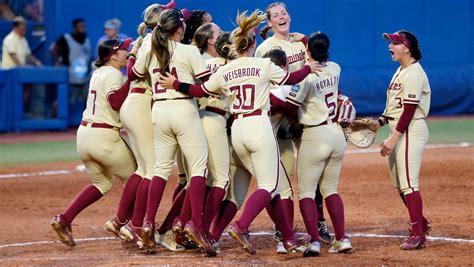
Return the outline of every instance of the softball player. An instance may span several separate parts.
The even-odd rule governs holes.
[[[208,76],[210,72],[206,68],[197,48],[193,46],[181,44],[185,28],[184,17],[180,10],[171,9],[163,11],[159,18],[159,22],[153,31],[152,40],[152,50],[147,61],[147,55],[138,57],[133,70],[137,76],[143,77],[147,70],[152,79],[154,104],[152,110],[152,116],[155,151],[155,174],[149,186],[147,205],[147,210],[142,229],[142,237],[145,244],[153,242],[155,216],[168,178],[171,173],[174,163],[176,151],[179,144],[185,159],[188,163],[190,180],[188,191],[191,205],[192,219],[186,225],[184,229],[188,236],[201,246],[209,255],[215,255],[215,251],[205,238],[202,229],[202,212],[205,193],[208,150],[203,128],[200,121],[196,102],[193,98],[176,91],[163,88],[158,82],[159,74],[169,71],[186,82],[192,83],[197,79]],[[148,251],[155,248],[147,247]]]
[[[244,13],[238,16],[237,22],[240,26],[232,32],[233,42],[231,48],[239,57],[228,64],[217,69],[207,82],[199,86],[181,83],[172,76],[162,76],[159,81],[164,87],[169,88],[173,87],[179,91],[184,92],[196,97],[208,95],[215,95],[223,92],[228,96],[234,120],[232,127],[232,144],[239,158],[247,169],[257,177],[258,189],[249,198],[239,220],[232,224],[229,229],[229,234],[240,243],[247,252],[251,254],[257,253],[249,240],[248,227],[253,220],[265,207],[269,210],[282,232],[285,247],[290,251],[299,246],[295,239],[294,233],[283,214],[280,198],[277,190],[279,173],[278,175],[279,154],[269,118],[269,88],[271,82],[281,84],[285,83],[293,84],[301,81],[312,71],[316,72],[318,69],[314,63],[304,67],[299,71],[290,75],[267,59],[250,57],[254,54],[256,45],[253,30],[265,17],[254,11],[249,18]]]
[[[431,223],[423,216],[422,199],[419,189],[419,176],[422,160],[423,151],[428,141],[429,135],[425,119],[429,113],[431,92],[427,76],[419,62],[422,56],[417,39],[411,32],[402,30],[392,34],[383,33],[383,38],[390,41],[388,48],[393,60],[399,62],[400,66],[395,73],[388,88],[386,106],[384,113],[378,120],[374,122],[377,128],[386,124],[390,126],[391,134],[389,138],[385,140],[381,146],[381,156],[388,156],[389,170],[393,185],[398,191],[408,210],[410,219],[410,235],[399,248],[406,250],[420,249],[425,246],[426,240],[425,236],[431,229]]]
[[[60,241],[69,246],[76,246],[72,234],[71,223],[80,212],[98,200],[111,189],[114,175],[124,182],[135,172],[136,164],[132,154],[118,132],[121,127],[118,110],[123,101],[122,96],[128,94],[129,82],[123,83],[121,68],[126,66],[126,60],[127,50],[132,40],[115,39],[117,40],[107,40],[101,43],[98,49],[99,57],[95,64],[98,68],[93,74],[90,82],[87,103],[77,134],[77,146],[78,154],[91,177],[92,184],[83,188],[64,212],[54,217],[51,223],[53,229],[58,235]],[[124,203],[122,212],[127,215],[129,204]],[[128,218],[124,214],[124,220]]]
[[[320,254],[320,239],[316,224],[318,216],[314,199],[316,190],[319,183],[322,195],[324,199],[335,230],[335,238],[329,251],[331,253],[345,252],[352,249],[351,241],[345,236],[344,223],[344,209],[342,200],[337,192],[340,172],[342,166],[346,143],[342,129],[336,122],[338,87],[340,72],[339,65],[328,60],[329,39],[324,33],[318,32],[309,37],[308,48],[310,61],[316,61],[326,65],[319,77],[312,75],[308,76],[300,90],[296,92],[291,92],[286,100],[296,105],[301,106],[298,112],[299,120],[304,129],[298,154],[298,186],[300,210],[307,230],[311,237],[311,244],[303,254],[307,256],[316,256]]]
[[[104,225],[108,231],[118,234],[124,240],[135,243],[142,248],[141,229],[146,209],[146,205],[139,205],[146,201],[149,183],[153,176],[154,170],[154,151],[151,120],[151,109],[152,91],[149,76],[144,78],[131,82],[131,90],[120,111],[121,120],[130,138],[131,144],[138,166],[135,175],[140,178],[136,183],[130,186],[126,186],[122,195],[120,202],[127,198],[132,198],[135,205],[131,220],[126,224],[120,220],[118,214]],[[164,6],[157,4],[153,4],[147,7],[143,12],[144,20],[139,26],[137,31],[140,36],[130,54],[129,65],[129,70],[133,65],[137,55],[146,54],[151,50],[151,34],[147,34],[148,29],[152,30],[156,25],[161,11],[174,5],[174,1]],[[139,197],[143,198],[141,202],[135,199]],[[138,190],[140,194],[135,194]]]
[[[203,228],[206,234],[210,236],[209,232],[212,221],[219,208],[220,205],[225,196],[227,188],[229,184],[229,166],[230,162],[229,149],[229,142],[226,129],[228,104],[226,99],[222,95],[219,97],[200,98],[200,114],[201,120],[207,139],[209,150],[208,166],[209,170],[207,179],[210,189],[207,195],[205,208],[203,214]],[[204,59],[210,56],[211,58],[206,59],[206,65],[209,71],[214,72],[221,66],[227,64],[226,54],[222,51],[217,52],[217,48],[221,48],[227,43],[229,35],[224,36],[216,43],[222,32],[219,26],[213,23],[209,23],[203,25],[197,29],[194,37],[193,42],[199,49]],[[216,243],[211,240],[211,243]]]
[[[298,70],[305,64],[307,56],[304,42],[292,42],[290,33],[291,17],[285,4],[281,2],[274,2],[269,5],[265,12],[268,26],[262,31],[266,37],[265,32],[270,29],[274,32],[273,36],[268,38],[261,44],[258,47],[255,54],[258,57],[262,57],[269,51],[274,48],[278,48],[284,51],[287,55],[288,71],[291,72]],[[285,139],[278,136],[278,140],[282,161],[285,168],[288,172],[289,177],[294,177],[295,157],[294,149],[298,144],[293,145],[293,139]],[[280,188],[282,192],[281,196],[283,201],[286,213],[290,222],[293,222],[294,212],[293,195],[291,189],[288,185],[282,184]],[[318,224],[321,240],[326,243],[330,243],[331,239],[324,218],[322,198],[316,198],[319,218]],[[281,122],[281,128],[284,133],[289,126],[286,119]],[[321,196],[318,190],[317,196]]]

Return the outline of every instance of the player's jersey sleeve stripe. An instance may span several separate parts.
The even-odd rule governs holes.
[[[285,83],[289,76],[290,75],[289,72],[286,72],[286,73],[284,77],[281,81],[281,82],[278,83],[278,85],[281,85]]]
[[[207,69],[206,70],[202,72],[195,75],[196,76],[196,80],[197,79],[207,76],[211,74],[211,71]]]
[[[144,77],[145,75],[145,73],[142,74],[138,72],[135,68],[134,66],[132,69],[132,70],[135,74],[136,75],[139,77]]]
[[[303,104],[295,100],[290,98],[286,98],[286,101],[298,106],[302,106],[300,105]]]
[[[403,100],[404,103],[417,104],[421,102],[418,100],[404,99]]]
[[[205,84],[201,84],[201,87],[203,91],[210,95],[220,95],[214,92],[209,91],[206,87]]]

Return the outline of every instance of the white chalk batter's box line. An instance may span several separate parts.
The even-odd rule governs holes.
[[[8,179],[26,177],[48,176],[57,175],[61,175],[72,174],[75,172],[84,172],[86,168],[82,165],[78,165],[75,170],[58,170],[46,171],[27,173],[18,173],[0,174],[0,179]],[[473,146],[467,142],[455,144],[437,144],[427,145],[426,148],[428,150],[434,149],[457,148],[467,148]],[[345,154],[359,154],[376,153],[380,152],[380,148],[370,148],[366,149],[354,149],[346,150]]]
[[[435,241],[451,243],[458,243],[474,245],[474,240],[470,239],[455,238],[445,237],[427,236],[427,241]],[[407,237],[402,235],[394,235],[374,234],[356,233],[351,234],[346,234],[350,237],[380,238],[403,239]],[[36,241],[34,242],[17,243],[0,245],[0,249],[15,247],[20,247],[38,245],[60,243],[59,241]],[[106,241],[109,240],[119,240],[115,237],[92,237],[88,238],[75,239],[76,242]],[[261,232],[252,232],[250,236],[273,236],[273,232],[259,231]],[[228,236],[228,234],[224,232],[223,236]],[[303,232],[299,234],[304,234]]]

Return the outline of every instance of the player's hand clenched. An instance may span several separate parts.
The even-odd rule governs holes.
[[[166,72],[166,76],[165,76],[160,73],[157,74],[159,74],[159,78],[158,81],[162,87],[169,89],[174,89],[173,84],[177,79],[170,73],[168,72]]]

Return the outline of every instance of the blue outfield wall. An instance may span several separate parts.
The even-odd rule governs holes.
[[[313,32],[320,30],[328,34],[331,39],[330,55],[332,60],[340,64],[342,68],[340,83],[344,92],[352,98],[360,115],[378,115],[384,110],[386,90],[392,76],[399,64],[392,61],[387,47],[389,43],[381,38],[382,33],[406,29],[415,33],[419,40],[423,54],[421,62],[427,73],[431,84],[432,91],[431,115],[474,114],[474,0],[321,0],[286,1],[292,20],[292,30],[309,35]],[[47,64],[52,62],[47,48],[63,34],[71,31],[71,21],[75,18],[84,18],[87,25],[87,31],[93,45],[103,33],[103,22],[115,16],[122,21],[122,32],[134,37],[144,9],[149,5],[156,2],[151,0],[44,0],[44,26],[32,22],[28,26],[40,31],[44,28],[47,39],[35,38],[31,33],[27,36],[35,49],[34,53]],[[215,22],[228,32],[234,28],[237,11],[260,9],[264,10],[271,1],[267,0],[176,0],[178,8],[205,9],[212,15]],[[0,71],[0,131],[29,129],[30,126],[40,122],[27,122],[16,123],[12,121],[12,107],[19,104],[12,101],[14,94],[9,84],[16,84],[9,79],[16,79],[7,73]],[[61,81],[59,97],[64,97],[67,86],[63,82],[68,76],[57,79],[57,75],[68,72],[48,70],[44,72],[31,70],[28,75],[45,75],[54,83]],[[47,127],[64,128],[64,122],[81,115],[68,113],[67,109],[59,121],[50,121]],[[0,31],[1,39],[9,31],[10,23],[0,21]],[[167,0],[157,1],[164,4]]]
[[[389,43],[381,38],[382,32],[393,32],[404,28],[417,34],[424,57],[421,62],[428,74],[433,92],[431,114],[448,115],[474,113],[474,1],[469,0],[300,0],[286,1],[292,20],[292,30],[307,34],[320,30],[326,32],[331,38],[330,58],[342,66],[341,86],[346,93],[353,98],[360,113],[367,114],[377,114],[383,111],[385,100],[385,91],[398,65],[392,61],[387,47]],[[144,8],[157,1],[144,0],[136,0],[132,2],[124,0],[44,0],[50,14],[45,14],[48,41],[57,39],[61,34],[71,30],[70,21],[77,17],[85,18],[89,35],[94,43],[103,33],[102,25],[105,20],[114,17],[122,20],[122,32],[134,37]],[[178,8],[205,9],[211,14],[215,22],[224,30],[230,31],[234,28],[237,11],[260,9],[265,10],[268,5],[275,1],[263,0],[176,0]],[[167,0],[157,2],[164,4]]]

